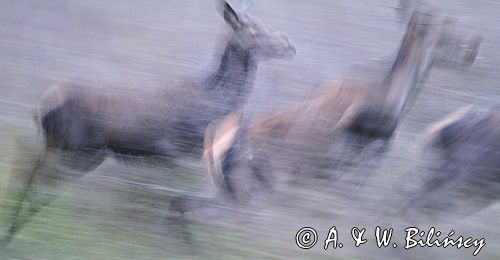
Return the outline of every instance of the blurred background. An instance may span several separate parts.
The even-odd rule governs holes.
[[[277,201],[269,200],[230,209],[206,209],[187,214],[185,222],[171,221],[178,214],[169,210],[170,198],[186,195],[204,198],[209,196],[207,177],[201,161],[185,162],[175,169],[146,168],[125,165],[109,159],[99,168],[65,189],[62,195],[33,219],[19,234],[6,251],[0,253],[0,259],[232,259],[243,258],[272,259],[295,258],[383,259],[388,257],[411,259],[439,258],[444,259],[471,259],[473,249],[439,248],[405,250],[401,248],[377,249],[373,240],[373,232],[377,225],[398,228],[414,226],[415,222],[381,216],[396,203],[394,188],[412,170],[417,153],[414,140],[429,123],[467,104],[494,105],[499,101],[500,39],[500,2],[493,0],[470,1],[462,0],[444,0],[432,4],[459,21],[460,29],[484,36],[483,44],[475,64],[468,70],[434,69],[411,110],[399,127],[390,152],[379,169],[365,169],[374,172],[369,184],[360,191],[363,197],[355,201],[343,198],[342,187],[332,187],[319,183],[289,190]],[[19,134],[36,135],[31,111],[37,98],[51,86],[74,77],[85,78],[96,86],[124,91],[160,85],[171,76],[202,76],[215,66],[214,54],[222,51],[221,39],[229,30],[211,0],[161,1],[157,0],[73,1],[0,0],[0,194],[4,193],[12,161],[14,140]],[[337,77],[354,65],[390,60],[394,57],[405,27],[397,11],[399,1],[348,0],[276,0],[272,1],[254,0],[251,12],[266,24],[290,34],[297,46],[297,56],[291,60],[276,60],[260,63],[253,93],[246,107],[246,115],[252,119],[285,108],[306,97],[323,82]],[[485,238],[487,244],[475,259],[500,259],[500,203],[471,216],[439,222],[425,222],[418,226],[424,229],[434,225],[445,233],[452,229],[467,237]],[[313,250],[300,250],[295,243],[295,233],[303,226],[314,226],[319,232],[319,242]],[[328,230],[336,225],[345,248],[332,251],[322,249]],[[349,232],[352,226],[366,227],[369,241],[366,246],[355,248]],[[401,243],[405,238],[400,229],[394,236]]]

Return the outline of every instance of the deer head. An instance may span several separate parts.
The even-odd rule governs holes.
[[[217,2],[217,9],[228,25],[232,28],[233,32],[230,42],[235,45],[235,47],[247,52],[253,57],[261,59],[282,58],[293,57],[296,52],[295,45],[287,35],[270,27],[264,25],[258,20],[250,15],[249,10],[252,1],[243,1],[239,9],[233,9],[225,0],[221,0]]]

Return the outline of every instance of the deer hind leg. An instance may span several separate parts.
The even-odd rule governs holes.
[[[329,180],[333,182],[340,181],[348,181],[345,179],[364,179],[368,178],[370,174],[365,172],[368,170],[372,171],[377,168],[378,163],[384,156],[390,146],[391,140],[389,139],[376,139],[357,134],[349,133],[345,133],[337,139],[338,140],[334,146],[330,151],[326,159],[322,163],[321,167],[324,169],[333,170],[333,173],[329,173]]]
[[[246,160],[241,160],[234,150],[234,146],[232,149],[228,151],[224,160],[222,163],[222,173],[223,179],[230,196],[235,200],[239,200],[248,197],[249,190],[250,184],[250,179],[247,178],[251,176],[251,168]]]
[[[17,220],[23,208],[23,202],[25,199],[34,174],[45,159],[46,154],[41,141],[30,138],[17,138],[16,140],[14,149],[16,153],[12,165],[12,172],[9,179],[6,193],[2,202],[2,231],[0,241],[0,248],[6,246],[10,241],[19,227],[20,226]],[[5,226],[8,229],[4,230]]]
[[[454,186],[467,176],[468,169],[462,169],[460,163],[450,163],[448,158],[443,150],[438,147],[433,147],[430,149],[426,149],[424,154],[417,161],[415,166],[407,173],[400,177],[399,186],[404,187],[400,200],[397,212],[395,213],[405,217],[409,216],[428,217],[439,217],[439,213],[444,213],[445,209],[449,207],[446,194],[449,189],[453,189]]]
[[[357,177],[356,183],[361,186],[365,185],[369,179],[376,175],[378,169],[379,169],[382,162],[388,153],[392,144],[393,138],[385,139],[387,138],[380,138],[373,140],[371,140],[365,143],[363,147],[359,158],[359,162],[356,171],[356,176]]]
[[[265,164],[255,158],[248,158],[245,149],[238,145],[234,144],[225,154],[220,163],[220,173],[224,187],[230,199],[237,202],[247,202],[252,197],[252,193],[257,185],[266,187],[270,187],[270,178],[268,178],[270,169],[268,169],[269,164]]]
[[[55,149],[45,149],[38,153],[38,155],[28,161],[25,157],[30,148],[24,145],[19,145],[21,152],[16,160],[16,169],[11,177],[7,194],[8,202],[11,208],[7,223],[8,227],[5,234],[1,239],[0,246],[5,246],[14,238],[15,234],[23,228],[32,218],[38,212],[57,198],[59,191],[61,185],[74,182],[84,176],[87,172],[96,168],[101,164],[105,157],[105,155],[99,151],[78,151],[80,152],[59,151]]]

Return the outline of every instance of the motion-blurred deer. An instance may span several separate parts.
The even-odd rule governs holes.
[[[451,35],[441,17],[431,13],[418,11],[413,14],[409,22],[396,58],[389,70],[385,72],[382,80],[358,81],[356,75],[337,84],[327,84],[316,97],[280,114],[272,116],[246,126],[239,126],[240,118],[237,112],[229,116],[221,123],[211,127],[205,140],[205,160],[212,178],[218,183],[223,183],[234,197],[239,198],[247,196],[252,186],[252,181],[238,181],[239,177],[259,180],[261,184],[269,184],[273,178],[273,169],[311,174],[326,161],[337,161],[336,165],[356,164],[380,155],[387,147],[404,113],[418,93],[421,85],[436,60],[447,61],[461,59],[461,63],[468,65],[473,62],[479,46],[475,40],[471,40],[471,45],[460,46],[450,45],[446,38]],[[460,49],[469,55],[462,55],[460,51],[442,52],[447,48]],[[334,152],[332,158],[328,155],[335,147],[341,147],[339,152]],[[438,57],[446,52],[449,57]],[[375,142],[380,145],[372,146]]]
[[[76,181],[87,173],[95,169],[111,154],[122,159],[132,156],[155,157],[165,161],[184,156],[201,155],[204,132],[210,122],[242,107],[251,92],[259,61],[279,58],[292,57],[295,53],[295,46],[286,35],[264,25],[248,13],[249,1],[244,2],[242,8],[236,10],[224,1],[217,1],[217,7],[227,24],[231,27],[232,31],[225,45],[218,69],[201,80],[181,80],[174,84],[147,91],[140,91],[134,95],[102,94],[102,92],[92,91],[80,82],[67,83],[53,89],[43,96],[35,112],[35,119],[44,136],[45,146],[41,154],[34,159],[34,168],[24,163],[20,170],[14,173],[10,183],[7,197],[13,209],[9,217],[11,221],[2,243],[8,243],[29,218],[54,199],[58,187],[65,183]],[[53,164],[46,163],[50,160],[57,162]]]
[[[423,181],[417,181],[418,185],[409,196],[405,196],[404,200],[408,202],[405,211],[412,209],[412,214],[416,212],[424,213],[431,217],[453,216],[458,217],[478,212],[500,199],[500,106],[487,109],[471,106],[467,106],[450,114],[430,125],[421,137],[420,147],[422,154],[417,166],[419,172],[411,173],[422,177]]]

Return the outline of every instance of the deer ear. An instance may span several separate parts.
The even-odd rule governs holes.
[[[241,23],[238,15],[235,11],[228,3],[224,1],[222,12],[222,16],[223,16],[225,21],[234,29],[232,30],[239,30],[241,27]]]

